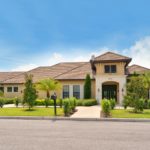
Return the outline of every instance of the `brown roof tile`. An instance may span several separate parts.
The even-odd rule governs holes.
[[[46,78],[50,78],[59,79],[59,75],[61,80],[62,78],[60,77],[66,74],[70,75],[69,74],[70,72],[76,69],[81,67],[83,65],[87,63],[88,62],[76,62],[74,63],[60,63],[52,66],[44,67],[39,67],[27,72],[28,74],[32,74],[33,76],[33,81],[36,82],[40,81],[42,79]],[[24,74],[22,74],[18,76],[7,80],[3,82],[6,83],[23,83],[25,82],[24,78]],[[82,71],[82,74],[84,74],[84,71]],[[76,78],[77,78],[77,76],[73,77]],[[80,74],[79,71],[78,73]],[[78,77],[80,78],[79,75]],[[89,69],[88,71],[90,71]]]
[[[107,52],[99,56],[94,58],[94,61],[97,62],[102,62],[117,61],[125,61],[130,62],[131,60],[131,58],[121,55],[111,52]]]
[[[89,74],[90,74],[91,78],[93,78],[92,74],[91,65],[89,62],[86,63],[76,68],[72,69],[72,70],[61,75],[55,78],[59,80],[63,80],[78,79],[85,79],[86,75]]]
[[[6,80],[10,79],[23,73],[24,72],[0,72],[0,82],[2,82]]]
[[[134,74],[135,72],[139,74],[146,73],[144,72],[150,71],[150,69],[137,65],[133,64],[135,65],[128,66],[127,69],[127,74]]]

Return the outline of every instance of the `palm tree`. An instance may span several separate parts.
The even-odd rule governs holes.
[[[49,78],[45,79],[44,79],[40,81],[39,82],[37,85],[37,89],[44,91],[46,91],[47,98],[50,98],[50,92],[52,91],[61,89],[61,84],[57,81],[53,79]]]
[[[143,81],[146,89],[147,88],[149,92],[149,99],[150,97],[150,72],[148,72],[143,75]]]

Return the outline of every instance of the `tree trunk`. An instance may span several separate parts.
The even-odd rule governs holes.
[[[47,89],[47,97],[49,100],[50,96],[50,93]]]

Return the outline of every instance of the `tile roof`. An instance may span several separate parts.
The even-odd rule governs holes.
[[[10,79],[19,75],[23,73],[24,72],[0,72],[0,82],[2,82],[6,80]]]
[[[136,73],[140,74],[145,73],[145,72],[150,71],[150,69],[137,65],[133,64],[135,65],[128,66],[127,69],[127,74],[132,74],[136,72]]]
[[[108,61],[106,62],[111,61],[129,61],[130,63],[131,59],[131,58],[121,55],[111,52],[107,52],[99,56],[94,58],[94,61],[97,62],[103,62]]]
[[[90,63],[88,62],[74,62],[68,63],[68,62],[66,63],[61,63],[51,66],[43,67],[39,67],[27,72],[28,74],[32,74],[34,77],[33,76],[33,81],[34,83],[40,81],[41,79],[48,78],[53,78],[58,80],[65,79],[85,79],[86,74],[89,73],[91,74],[91,70],[92,71],[90,67]],[[19,76],[11,78],[3,82],[6,83],[24,83],[24,74],[20,74]]]

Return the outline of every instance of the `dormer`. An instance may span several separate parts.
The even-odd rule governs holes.
[[[126,73],[126,68],[131,61],[132,59],[128,57],[124,56],[111,52],[107,52],[97,57],[92,56],[92,59],[90,60],[93,72],[97,75],[125,75]]]

